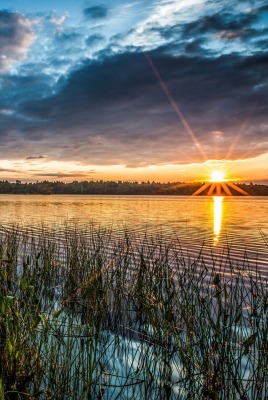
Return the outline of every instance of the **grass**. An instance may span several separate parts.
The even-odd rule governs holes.
[[[204,261],[202,253],[194,260],[183,256],[177,241],[165,241],[163,236],[135,235],[128,232],[118,236],[111,230],[92,226],[86,229],[66,227],[63,231],[51,230],[44,227],[39,231],[16,228],[2,230],[0,247],[0,399],[166,399],[226,399],[255,400],[268,398],[268,285],[267,276],[243,262],[239,265],[234,264],[231,259]]]

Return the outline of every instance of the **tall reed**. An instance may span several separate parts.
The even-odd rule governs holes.
[[[234,264],[230,258],[205,261],[201,252],[194,260],[183,254],[177,240],[168,240],[162,235],[137,234],[125,231],[119,236],[111,229],[91,226],[85,229],[68,226],[63,230],[50,229],[44,226],[39,231],[15,227],[0,230],[0,399],[167,399],[245,399],[259,400],[268,398],[268,289],[267,274],[245,262],[240,265]]]

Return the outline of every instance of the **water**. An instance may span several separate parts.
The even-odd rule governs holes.
[[[120,233],[126,228],[132,232],[142,233],[146,231],[152,234],[160,231],[169,238],[179,237],[181,249],[193,256],[197,255],[202,247],[205,258],[209,261],[211,252],[217,255],[226,253],[227,246],[233,260],[245,262],[245,249],[247,260],[254,266],[257,260],[260,267],[267,266],[267,261],[268,246],[267,242],[268,232],[268,197],[216,197],[202,196],[198,197],[178,196],[120,196],[42,195],[0,195],[1,226],[7,226],[17,224],[24,226],[30,226],[38,230],[41,224],[62,227],[67,221],[70,225],[75,224],[85,226],[92,223],[102,226],[112,226],[114,231]]]
[[[125,228],[142,238],[145,232],[154,235],[160,234],[168,241],[178,237],[177,247],[191,257],[196,258],[201,250],[207,266],[213,263],[215,268],[229,258],[237,265],[247,263],[252,268],[256,267],[267,276],[268,266],[268,198],[262,197],[247,198],[237,197],[209,197],[103,196],[40,196],[1,195],[0,200],[1,224],[3,229],[8,229],[11,225],[19,224],[23,227],[31,227],[36,234],[41,232],[41,223],[56,229],[60,239],[60,231],[66,222],[84,227],[91,223],[105,227],[112,226],[115,233],[121,235]],[[150,393],[151,400],[159,398],[159,387],[163,385],[160,370],[164,364],[161,346],[151,346],[150,327],[142,326],[142,332],[146,331],[145,340],[126,334],[120,337],[109,331],[104,331],[98,344],[91,344],[97,349],[96,356],[105,366],[105,374],[98,364],[93,377],[105,387],[107,399],[115,400],[124,389],[125,398],[145,398],[141,382],[149,380],[148,376],[155,375],[155,380]],[[183,399],[187,397],[182,384],[184,373],[178,354],[170,361],[172,388],[172,398]],[[74,327],[73,335],[68,336],[73,351],[71,359],[87,360],[88,353],[83,350],[85,337],[87,337],[78,318]],[[241,366],[237,367],[246,386],[251,378],[251,366],[248,362],[248,357],[254,359],[253,355],[245,356],[242,351]],[[238,340],[240,347],[242,342],[254,333],[249,317],[236,335],[245,335]],[[44,358],[51,347],[52,342],[57,344],[58,339],[53,330],[48,343],[48,348],[44,347]],[[61,347],[59,365],[64,365],[71,356]],[[59,319],[59,328],[64,339],[66,335],[64,321]],[[146,362],[148,366],[138,373],[138,366]],[[80,367],[74,371],[74,376],[80,376]],[[251,312],[246,306],[244,311],[248,317]],[[151,374],[144,376],[147,367]],[[61,318],[67,318],[67,314],[62,313]],[[202,381],[198,380],[197,391]],[[133,323],[133,329],[138,327]],[[42,334],[42,325],[39,330]],[[128,321],[126,329],[130,326]]]
[[[51,224],[56,222],[62,224],[67,218],[70,222],[87,223],[92,221],[102,225],[113,224],[117,226],[124,224],[130,227],[164,227],[168,229],[195,231],[202,235],[206,234],[210,235],[214,233],[214,204],[218,197],[158,196],[96,196],[66,195],[51,195],[47,196],[41,195],[0,195],[0,201],[1,223],[37,224],[41,222]],[[268,234],[268,197],[223,197],[222,203],[221,233],[233,233],[246,236],[250,233],[254,235],[261,229]]]

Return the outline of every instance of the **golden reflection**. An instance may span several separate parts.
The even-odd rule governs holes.
[[[218,242],[221,230],[222,220],[222,206],[223,198],[225,197],[219,196],[215,196],[213,197],[214,201],[214,241],[217,242]]]

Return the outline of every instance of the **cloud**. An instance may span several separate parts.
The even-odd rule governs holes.
[[[199,54],[205,53],[204,52],[203,44],[205,44],[205,41],[201,39],[195,39],[197,40],[193,40],[186,43],[183,43],[184,49],[186,53]]]
[[[25,159],[28,160],[32,160],[45,159],[46,157],[41,155],[39,156],[29,156]]]
[[[84,16],[88,19],[100,19],[105,18],[108,14],[108,10],[106,7],[102,6],[92,6],[84,9],[83,12]]]
[[[62,25],[68,17],[68,14],[64,14],[66,15],[63,15],[59,17],[58,17],[54,15],[53,14],[50,18],[50,22],[55,25],[58,26]]]
[[[235,39],[239,39],[255,34],[261,30],[252,27],[258,21],[259,13],[257,12],[230,13],[226,11],[222,11],[211,14],[199,16],[197,19],[188,22],[162,26],[156,26],[150,27],[151,31],[159,32],[162,38],[166,40],[190,40],[194,41],[198,40],[202,40],[202,41],[215,38],[231,40]]]
[[[184,38],[198,34],[215,33],[223,31],[229,31],[233,32],[236,31],[240,31],[245,28],[248,27],[257,20],[257,16],[253,13],[238,14],[233,14],[226,12],[225,13],[208,15],[203,16],[197,20],[185,24],[182,28]]]
[[[169,49],[173,54],[184,53],[184,52],[216,57],[223,54],[253,52],[257,52],[261,50],[256,44],[256,42],[248,43],[256,35],[262,34],[259,32],[264,29],[263,25],[260,21],[261,15],[261,11],[257,9],[250,12],[232,0],[228,8],[225,2],[219,2],[212,5],[213,2],[207,1],[192,0],[188,2],[183,1],[179,3],[171,0],[157,5],[150,17],[141,22],[137,26],[131,27],[128,33],[120,33],[113,36],[112,41],[113,46],[109,47],[115,52],[118,52],[133,48],[146,51],[152,51],[157,43],[158,47],[174,44]],[[229,11],[231,6],[232,12]]]
[[[175,103],[184,115],[207,156],[246,158],[268,152],[268,110],[267,45],[264,40],[267,31],[263,25],[258,25],[260,11],[230,13],[226,10],[219,13],[216,5],[208,15],[197,13],[203,2],[194,0],[190,4],[196,3],[195,14],[185,20],[187,2],[183,1],[184,7],[181,15],[175,12],[177,1],[166,2],[164,7],[157,6],[153,19],[131,26],[128,33],[114,35],[105,49],[97,49],[107,44],[108,36],[102,24],[101,32],[85,25],[80,27],[64,26],[45,28],[42,34],[47,37],[45,56],[41,61],[30,60],[24,63],[16,75],[3,74],[1,84],[3,89],[0,100],[0,134],[1,144],[0,155],[15,159],[30,154],[28,160],[42,158],[38,154],[46,154],[49,159],[80,162],[85,165],[101,165],[122,164],[132,168],[153,164],[203,162],[202,156],[174,108]],[[96,10],[101,6],[92,6],[83,11],[87,18],[103,18],[108,12],[106,8],[101,17]],[[146,60],[145,49],[155,67],[154,71]],[[250,53],[248,43],[255,49]],[[223,54],[226,48],[230,50],[228,55]],[[162,82],[157,78],[156,74],[161,76]],[[241,43],[242,52],[237,46]],[[56,70],[59,75],[52,76]]]
[[[258,40],[257,39],[256,44],[260,50],[267,51],[267,38],[263,38],[263,39]]]
[[[36,36],[33,30],[33,26],[35,22],[30,20],[21,14],[8,11],[0,11],[0,72],[4,72],[9,70],[10,66],[15,62],[22,61],[26,59],[28,51],[34,41]]]
[[[0,167],[0,172],[14,172],[18,173],[19,172],[19,173],[22,171],[17,171],[16,169],[1,168]]]
[[[58,178],[73,178],[71,177],[78,178],[87,178],[89,174],[94,174],[95,172],[95,170],[90,170],[92,171],[84,172],[79,172],[79,171],[67,173],[58,172],[54,173],[47,172],[47,173],[44,172],[35,174],[35,176],[40,177],[48,177],[53,178],[51,177]]]
[[[241,30],[233,30],[235,31],[229,30],[230,31],[226,30],[222,31],[217,34],[215,34],[215,38],[218,38],[226,40],[232,40],[241,39],[247,36],[251,36],[251,33],[254,31],[250,29],[243,29]]]
[[[96,44],[96,43],[100,42],[105,38],[102,35],[98,34],[93,34],[89,36],[88,36],[85,41],[85,44],[86,42],[87,46],[91,46]]]
[[[256,8],[251,8],[247,11],[251,12],[254,12],[260,14],[265,13],[263,12],[268,12],[268,6],[267,4]]]
[[[55,37],[55,39],[58,43],[59,41],[61,45],[64,43],[72,43],[72,42],[82,38],[82,35],[79,33],[73,30],[70,29],[66,30],[57,30]]]
[[[190,137],[147,61],[143,53],[127,53],[108,57],[98,61],[94,60],[85,62],[81,68],[73,72],[55,95],[48,98],[20,103],[19,112],[31,121],[41,121],[34,128],[32,134],[26,127],[31,123],[21,124],[21,136],[32,140],[34,136],[42,138],[44,152],[50,156],[55,151],[60,159],[70,159],[99,164],[123,164],[132,165],[188,162],[193,159],[201,161],[202,157]],[[243,57],[237,55],[214,58],[203,58],[199,55],[193,56],[171,56],[167,46],[149,53],[173,99],[185,115],[201,145],[208,154],[214,154],[214,144],[211,140],[211,132],[224,132],[217,140],[221,140],[221,158],[225,157],[236,136],[240,133],[240,140],[234,151],[234,157],[256,156],[268,150],[267,133],[268,109],[267,74],[268,56],[262,55]]]

